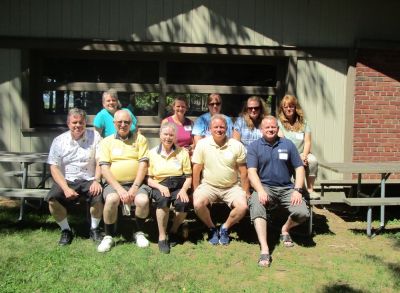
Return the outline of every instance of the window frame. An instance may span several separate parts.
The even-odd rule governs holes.
[[[155,92],[159,92],[159,100],[158,115],[154,116],[138,116],[139,126],[143,128],[151,128],[158,127],[165,113],[167,93],[171,94],[176,93],[188,92],[195,93],[206,93],[217,92],[221,94],[250,94],[267,96],[271,95],[277,98],[272,103],[272,114],[275,114],[276,100],[286,90],[282,87],[286,82],[287,78],[288,66],[290,58],[285,54],[274,55],[250,54],[240,54],[241,50],[234,54],[227,52],[223,54],[209,54],[209,51],[202,54],[195,53],[199,48],[194,47],[192,51],[186,48],[185,53],[179,52],[168,53],[154,52],[143,52],[143,49],[138,51],[130,50],[122,52],[118,50],[107,51],[109,59],[113,57],[113,52],[119,53],[129,59],[159,61],[159,84],[120,83],[97,83],[85,82],[55,83],[45,89],[62,90],[77,90],[104,91],[110,88],[114,88],[118,91],[134,91],[139,92],[144,90]],[[277,81],[275,86],[246,86],[212,85],[170,84],[166,84],[167,76],[167,63],[172,61],[190,62],[237,63],[244,64],[259,63],[263,63],[276,66],[276,77]],[[27,79],[28,86],[23,87],[29,100],[28,118],[24,118],[23,127],[27,129],[45,128],[48,129],[54,127],[58,128],[65,125],[66,115],[61,114],[50,118],[49,115],[44,116],[35,104],[38,98],[37,93],[43,91],[43,83],[38,81],[41,77],[41,73],[42,69],[38,58],[32,58],[32,52],[51,52],[51,54],[58,55],[68,53],[68,57],[82,55],[82,50],[60,50],[52,48],[50,49],[40,49],[28,50],[26,65],[27,64],[29,74]],[[104,55],[104,51],[99,51],[94,48],[91,48],[95,50],[84,50],[85,53],[90,52],[94,59]],[[91,126],[95,115],[88,115],[88,124]]]

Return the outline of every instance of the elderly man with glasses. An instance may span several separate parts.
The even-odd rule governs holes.
[[[144,235],[143,230],[145,219],[148,215],[149,211],[149,199],[146,191],[142,191],[141,187],[147,171],[148,165],[148,146],[146,138],[139,133],[130,131],[132,120],[128,110],[118,110],[114,116],[114,125],[117,131],[115,135],[108,136],[100,143],[100,157],[99,162],[103,176],[106,180],[103,195],[105,201],[104,212],[105,236],[100,244],[97,248],[98,252],[105,252],[110,250],[114,244],[113,238],[115,231],[115,224],[117,220],[119,203],[123,203],[125,213],[130,214],[130,208],[132,204],[136,206],[135,213],[137,230],[134,236],[137,247],[145,247],[149,246],[149,242]]]

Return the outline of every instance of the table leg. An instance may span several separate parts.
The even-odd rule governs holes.
[[[381,177],[381,198],[385,198],[385,187],[386,179],[388,178],[388,174],[382,174]],[[381,221],[380,226],[382,228],[384,228],[385,224],[385,205],[383,205],[381,206],[380,223]]]
[[[28,171],[29,163],[25,162],[23,162],[22,165],[23,172],[21,180],[21,187],[22,189],[26,189],[28,184]],[[20,209],[19,221],[22,221],[24,217],[25,199],[26,198],[21,198]]]
[[[371,237],[372,223],[372,207],[370,206],[368,207],[367,216],[367,236],[370,237]]]
[[[312,235],[313,227],[313,207],[314,206],[310,205],[310,211],[309,226],[309,231],[308,231],[310,236]]]

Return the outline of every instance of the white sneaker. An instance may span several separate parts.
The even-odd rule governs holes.
[[[144,248],[149,246],[149,242],[145,236],[146,235],[142,232],[136,232],[134,236],[136,243],[137,246],[141,248]]]
[[[97,248],[97,251],[103,253],[111,250],[111,248],[114,244],[114,241],[112,237],[108,235],[106,236],[105,236]]]
[[[320,199],[320,194],[316,193],[318,192],[313,191],[311,192],[309,192],[310,199],[316,200]]]

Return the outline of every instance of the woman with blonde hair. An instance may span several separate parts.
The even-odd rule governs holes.
[[[239,118],[235,121],[234,127],[233,138],[234,138],[242,142],[246,148],[254,141],[262,137],[259,127],[263,118],[268,115],[268,112],[264,101],[258,96],[252,96],[247,99],[244,105]]]
[[[314,183],[317,176],[318,168],[318,163],[316,157],[311,152],[311,130],[304,116],[304,113],[296,97],[292,95],[285,95],[281,101],[278,113],[279,136],[289,138],[295,145],[298,150],[306,171],[306,175],[307,189],[311,199],[318,199],[319,195],[314,190]]]

